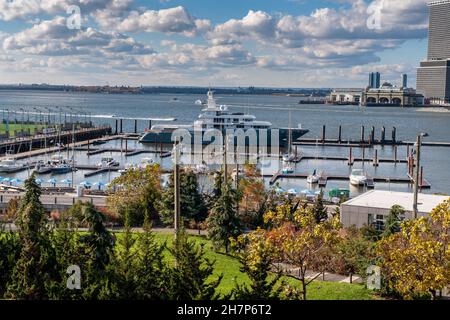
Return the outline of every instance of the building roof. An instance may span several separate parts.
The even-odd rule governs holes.
[[[344,205],[385,209],[389,209],[396,205],[400,205],[407,211],[413,212],[413,193],[397,192],[373,190],[352,199],[344,203]],[[430,213],[433,209],[446,200],[450,200],[450,196],[445,196],[420,193],[418,199],[418,211],[424,213]]]

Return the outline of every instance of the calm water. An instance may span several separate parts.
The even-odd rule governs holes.
[[[327,125],[327,137],[336,138],[339,125],[343,126],[343,139],[359,139],[361,125],[366,126],[366,138],[372,125],[376,127],[376,138],[380,138],[381,126],[386,126],[386,137],[390,138],[392,127],[397,127],[397,139],[413,141],[419,132],[429,133],[428,141],[450,141],[450,112],[421,111],[417,109],[383,108],[363,108],[348,106],[298,105],[299,98],[271,96],[217,96],[218,103],[228,105],[232,111],[242,111],[256,115],[258,119],[272,122],[276,126],[288,126],[290,109],[293,127],[299,124],[311,131],[306,137],[317,138],[322,135],[322,125]],[[55,110],[57,106],[72,107],[87,113],[108,118],[92,118],[98,123],[114,125],[113,116],[128,118],[138,117],[153,118],[177,118],[176,123],[190,123],[196,119],[202,107],[194,104],[197,99],[204,99],[206,96],[192,95],[124,95],[90,94],[31,91],[0,91],[0,109],[18,110],[21,109],[34,111],[34,107],[44,111],[46,107]],[[424,147],[423,152],[422,163],[425,169],[425,176],[432,186],[431,193],[450,193],[450,148],[434,148]],[[329,162],[312,160],[300,164],[295,167],[297,172],[308,173],[315,169],[322,170],[329,174],[348,174],[351,169],[343,162]],[[377,169],[367,163],[364,168],[371,176],[381,176],[404,177],[407,170],[405,164],[381,164]],[[301,147],[301,152],[308,155],[325,155],[348,156],[348,148],[340,147],[312,147]],[[301,190],[307,187],[306,182],[299,180],[281,180],[281,185],[286,188],[294,188]],[[97,163],[104,154],[88,158],[82,152],[75,154],[79,163]],[[376,189],[409,190],[407,185],[385,184],[377,183]],[[377,147],[380,158],[393,158],[393,149],[389,147]],[[150,157],[146,155],[126,158],[118,154],[113,154],[123,164],[129,162],[139,162],[142,157]],[[107,182],[118,174],[112,173],[89,178],[91,182],[99,181]],[[274,172],[280,168],[280,163],[274,161],[263,168],[265,173]],[[341,187],[348,187],[348,183],[331,181],[326,188]],[[124,121],[124,129],[130,132],[135,129],[132,121]],[[84,173],[79,171],[75,175],[75,183],[85,180]],[[138,130],[143,131],[148,125],[148,121],[140,121]],[[399,149],[399,158],[405,158],[406,147]],[[350,188],[353,196],[365,190]],[[162,160],[163,166],[170,167],[170,158]],[[373,150],[366,150],[366,158],[371,157]],[[28,176],[26,171],[17,175],[21,178]],[[355,156],[360,157],[360,150],[355,150]],[[121,142],[111,141],[113,145]],[[44,175],[43,180],[50,178]],[[65,176],[58,177],[61,181]]]

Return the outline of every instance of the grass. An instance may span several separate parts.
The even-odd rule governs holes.
[[[215,277],[223,273],[223,278],[218,290],[221,294],[228,294],[235,286],[235,281],[241,284],[249,282],[248,276],[240,271],[240,262],[235,258],[224,254],[218,253],[214,251],[210,242],[206,238],[198,236],[190,236],[190,239],[194,241],[198,244],[204,244],[206,258],[215,261]],[[362,286],[364,285],[333,282],[314,281],[307,288],[307,299],[312,300],[370,300],[378,298],[371,291]],[[160,243],[166,242],[170,246],[173,238],[172,234],[158,233],[154,235]],[[294,278],[288,277],[282,278],[292,286],[300,288],[300,282]]]
[[[21,132],[22,128],[26,132],[30,129],[32,135],[36,130],[37,127],[39,129],[45,126],[40,125],[30,124],[23,124],[25,125],[20,124],[16,124],[16,130],[19,134]],[[6,134],[6,124],[4,123],[0,123],[0,134]],[[14,124],[10,122],[9,127],[10,137],[14,137]]]
[[[196,236],[190,236],[190,240],[194,241],[198,244],[204,244],[205,254],[208,259],[215,261],[215,266],[214,277],[224,274],[218,290],[222,294],[229,294],[234,287],[236,282],[240,284],[249,282],[248,276],[240,271],[240,263],[236,258],[223,254],[215,252],[212,247],[211,242],[204,237]],[[307,300],[370,300],[379,299],[379,297],[375,296],[372,291],[368,290],[363,285],[333,282],[313,281],[307,288]],[[160,243],[166,243],[169,247],[172,243],[173,237],[171,233],[155,233],[155,239]],[[283,277],[284,280],[293,287],[300,288],[300,282],[296,279],[289,277]],[[166,257],[170,262],[171,256],[166,251]],[[122,235],[118,234],[119,238]]]

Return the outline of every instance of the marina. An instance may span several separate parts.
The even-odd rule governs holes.
[[[351,196],[359,195],[369,189],[391,189],[401,191],[412,191],[408,156],[414,149],[415,134],[420,131],[420,126],[416,129],[406,126],[406,121],[420,117],[422,122],[430,121],[437,124],[429,127],[430,138],[423,141],[422,163],[423,167],[422,192],[449,194],[450,188],[447,182],[450,174],[445,167],[450,155],[449,143],[450,131],[447,126],[439,125],[440,119],[450,116],[421,112],[376,108],[369,111],[352,106],[333,106],[299,105],[295,98],[284,97],[254,96],[250,105],[236,96],[217,96],[221,104],[225,104],[232,112],[241,110],[240,114],[257,113],[262,120],[270,119],[274,126],[287,128],[289,123],[301,123],[309,133],[298,139],[292,139],[292,156],[289,161],[292,172],[288,174],[280,174],[287,164],[283,160],[284,151],[269,157],[258,155],[261,174],[268,188],[272,187],[271,180],[276,176],[276,184],[287,190],[308,188],[312,191],[345,188],[351,190]],[[44,187],[52,187],[48,181],[54,177],[57,186],[64,186],[61,181],[69,179],[74,187],[87,180],[92,183],[100,182],[105,186],[128,167],[137,165],[147,156],[160,165],[165,173],[165,180],[172,167],[171,151],[174,145],[163,143],[143,143],[142,137],[149,128],[156,125],[168,126],[179,125],[179,117],[188,122],[195,119],[206,105],[196,105],[195,101],[204,97],[193,95],[180,95],[175,102],[172,95],[161,95],[147,96],[154,107],[146,108],[141,96],[114,97],[111,101],[109,96],[94,94],[73,96],[75,101],[92,104],[90,108],[91,117],[79,117],[92,121],[93,127],[89,128],[89,121],[79,128],[73,144],[73,131],[67,130],[62,144],[58,145],[59,139],[58,134],[53,134],[51,139],[47,139],[47,148],[43,148],[46,139],[41,136],[3,139],[0,145],[9,144],[5,149],[22,151],[0,155],[0,160],[12,157],[23,164],[17,171],[0,174],[4,178],[24,180],[32,171],[36,163],[47,160],[53,155],[63,154],[66,159],[75,158],[74,171],[55,175],[51,173],[39,174]],[[349,184],[349,178],[351,171],[363,167],[368,178],[365,186],[356,187]],[[115,167],[103,168],[98,166],[103,157],[113,157],[120,165]],[[307,178],[313,170],[324,173],[317,184],[308,184]],[[125,98],[133,107],[131,112],[117,106]],[[48,98],[58,104],[59,92],[43,95]],[[363,125],[350,127],[346,124],[350,115],[353,121]],[[381,126],[375,118],[388,115]],[[189,167],[188,155],[183,155],[181,160]],[[205,189],[211,182],[211,178],[204,177]],[[54,124],[59,122],[56,113],[51,115]],[[213,165],[208,168],[211,173],[219,168]],[[18,101],[26,103],[27,98],[21,99],[18,92]],[[5,96],[0,93],[0,102],[5,102]],[[369,125],[367,121],[375,121],[378,125]],[[29,141],[33,141],[33,149],[29,150]],[[39,105],[39,94],[36,101]],[[95,136],[89,135],[95,131]],[[174,124],[163,125],[169,122]]]

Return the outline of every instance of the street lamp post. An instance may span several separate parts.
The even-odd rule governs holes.
[[[420,165],[421,149],[422,141],[423,137],[427,137],[429,135],[426,133],[421,133],[417,136],[416,149],[416,168],[414,180],[414,196],[413,211],[414,219],[418,219],[418,194],[420,186],[419,187],[420,173]]]

